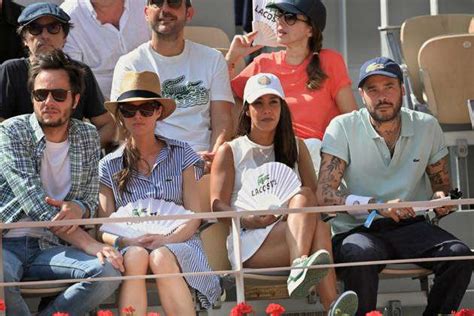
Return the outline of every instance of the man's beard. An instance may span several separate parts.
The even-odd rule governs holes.
[[[185,21],[180,21],[176,19],[176,20],[173,21],[174,25],[164,33],[164,32],[160,31],[160,22],[159,20],[155,21],[154,22],[151,27],[153,31],[157,36],[160,40],[169,41],[176,41],[178,38],[186,23]],[[175,16],[165,14],[163,17],[171,17],[176,18]]]
[[[53,128],[60,127],[69,124],[72,114],[74,110],[71,105],[62,116],[53,121],[49,120],[44,120],[42,116],[37,114],[36,115],[38,121],[40,126],[42,127]]]
[[[385,102],[385,103],[380,102],[376,105],[374,110],[373,111],[369,111],[369,113],[372,119],[376,122],[382,123],[391,121],[398,117],[398,116],[400,112],[403,101],[403,96],[401,93],[398,102],[396,102],[395,106],[394,104]],[[377,112],[377,108],[383,104],[388,104],[392,105],[393,111],[392,115],[387,115],[381,114]]]

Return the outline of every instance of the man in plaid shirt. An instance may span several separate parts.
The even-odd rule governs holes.
[[[38,221],[61,221],[93,216],[98,203],[98,180],[99,136],[94,126],[71,118],[71,114],[77,105],[84,86],[83,72],[61,51],[54,51],[38,58],[32,65],[29,81],[35,113],[14,117],[3,122],[0,126],[0,214],[3,223]],[[4,231],[2,238],[5,282],[17,282],[23,279],[34,280],[75,279],[114,276],[121,276],[118,270],[123,271],[122,257],[114,248],[98,242],[82,229],[76,226],[55,226],[48,228],[21,228]],[[40,315],[52,315],[55,311],[67,312],[71,315],[84,315],[113,293],[120,283],[114,282],[79,282],[72,285],[52,301],[44,310],[40,311]],[[5,287],[5,294],[8,315],[31,315],[22,297],[18,287]],[[63,246],[60,240],[73,246]]]

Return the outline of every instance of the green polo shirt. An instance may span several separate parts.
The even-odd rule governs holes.
[[[425,171],[427,166],[437,162],[448,154],[443,135],[440,125],[433,116],[403,108],[401,110],[401,118],[402,126],[400,135],[392,158],[383,138],[376,132],[369,119],[369,112],[364,108],[334,118],[325,132],[322,145],[322,152],[338,157],[347,163],[343,178],[347,186],[348,193],[363,196],[370,196],[382,201],[386,201],[399,198],[404,201],[410,201],[429,200],[432,195],[431,185]],[[333,234],[343,233],[364,223],[366,215],[356,217],[345,213],[338,213],[337,217],[331,221],[332,230]]]

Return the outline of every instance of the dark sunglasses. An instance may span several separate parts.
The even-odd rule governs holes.
[[[288,12],[284,12],[280,10],[277,10],[275,13],[276,18],[282,20],[280,19],[284,19],[285,23],[289,25],[290,26],[294,25],[297,21],[301,21],[307,23],[309,23],[309,20],[301,19],[298,18],[297,14]]]
[[[117,105],[120,112],[124,118],[131,118],[135,116],[138,111],[140,112],[141,116],[145,117],[149,117],[153,115],[156,109],[157,109],[162,105],[158,102],[148,102],[143,104],[136,106],[138,105],[133,105],[126,103]]]
[[[168,4],[168,6],[174,9],[177,9],[181,7],[183,0],[166,0]],[[149,5],[153,5],[161,8],[164,4],[165,0],[149,0]]]
[[[37,89],[32,91],[33,98],[37,101],[41,102],[46,100],[48,97],[50,93],[55,101],[60,102],[62,102],[66,100],[68,95],[68,92],[72,92],[71,90],[57,89]]]
[[[27,26],[27,29],[30,34],[35,36],[41,34],[45,28],[49,34],[57,34],[61,31],[62,27],[62,24],[58,22],[52,22],[54,23],[44,24],[44,25],[36,23],[32,23]]]

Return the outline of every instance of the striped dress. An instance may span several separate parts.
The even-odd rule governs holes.
[[[194,164],[196,179],[201,178],[203,171],[203,162],[187,143],[158,136],[157,137],[165,142],[165,146],[158,155],[150,175],[146,176],[138,173],[132,173],[132,177],[128,183],[126,192],[120,194],[115,176],[123,167],[123,145],[114,152],[104,157],[99,164],[99,171],[100,183],[112,189],[115,200],[115,206],[118,208],[140,199],[154,198],[169,201],[179,205],[183,205],[182,187],[183,183],[182,173],[188,167]],[[196,235],[185,242],[165,245],[175,256],[183,273],[194,272],[211,271],[210,267],[203,249],[200,237]],[[203,308],[210,308],[220,295],[221,292],[218,275],[208,275],[206,276],[186,276],[185,279],[189,286],[197,290]]]

